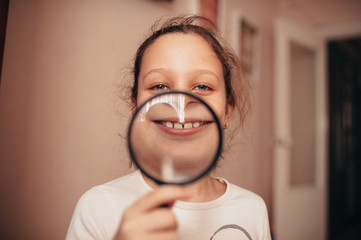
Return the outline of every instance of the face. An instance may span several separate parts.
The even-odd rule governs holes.
[[[171,33],[160,37],[151,44],[145,52],[143,57],[138,80],[138,89],[137,104],[139,105],[152,96],[163,91],[176,90],[190,92],[197,95],[210,105],[218,117],[221,125],[230,119],[231,107],[227,105],[226,97],[225,84],[223,76],[223,69],[221,63],[211,47],[202,37],[196,34]]]

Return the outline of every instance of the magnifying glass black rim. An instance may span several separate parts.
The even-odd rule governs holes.
[[[138,107],[132,116],[128,129],[128,133],[127,137],[128,147],[129,153],[131,158],[141,172],[149,178],[155,182],[160,185],[164,184],[181,185],[185,185],[196,181],[204,176],[212,170],[215,166],[221,153],[223,141],[222,133],[222,129],[218,118],[211,107],[207,103],[197,96],[188,92],[178,91],[166,91],[168,92],[163,92],[153,96],[146,101]],[[163,95],[169,95],[171,94],[183,94],[193,98],[204,104],[211,113],[216,123],[219,135],[219,145],[216,153],[213,160],[207,169],[206,169],[198,175],[188,180],[181,182],[166,182],[161,180],[154,177],[144,170],[138,162],[135,156],[130,140],[132,129],[133,123],[136,117],[145,104],[153,99],[157,98]]]

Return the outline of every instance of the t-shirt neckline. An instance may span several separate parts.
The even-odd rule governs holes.
[[[192,202],[180,201],[180,200],[175,203],[174,207],[177,208],[192,210],[203,210],[215,208],[221,205],[229,199],[231,195],[231,186],[229,182],[225,179],[223,178],[215,177],[217,180],[225,184],[226,184],[226,191],[219,197],[213,200],[205,202]],[[142,175],[139,169],[136,173],[138,179],[142,186],[146,191],[152,191],[153,189],[145,180]]]

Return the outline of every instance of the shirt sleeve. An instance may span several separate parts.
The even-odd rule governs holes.
[[[263,235],[261,239],[267,240],[271,240],[271,236],[270,229],[268,213],[266,205],[262,200],[264,208],[263,220],[262,229],[262,235]]]
[[[108,198],[107,194],[99,187],[94,187],[84,194],[79,200],[74,211],[72,219],[67,233],[66,240],[76,240],[107,239],[111,239],[115,234],[119,224],[120,216],[116,216],[114,213],[113,205],[110,198]]]

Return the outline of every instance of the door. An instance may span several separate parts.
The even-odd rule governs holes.
[[[327,123],[325,73],[325,45],[322,39],[317,37],[313,32],[284,20],[278,20],[276,26],[275,53],[276,57],[275,86],[275,133],[276,139],[274,153],[274,192],[273,209],[274,235],[276,240],[296,240],[300,239],[321,240],[326,239],[327,211],[327,185],[326,176],[327,130]]]
[[[330,138],[329,161],[329,233],[330,239],[361,239],[361,148],[361,37],[355,37],[347,39],[333,40],[328,43],[328,66],[330,106]]]

